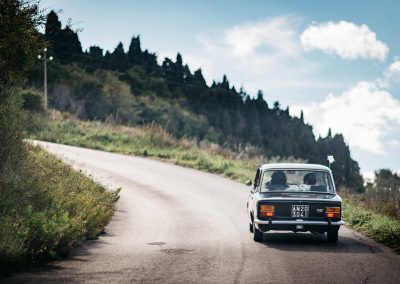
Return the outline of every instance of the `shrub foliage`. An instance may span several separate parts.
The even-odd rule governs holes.
[[[36,1],[12,0],[0,0],[0,227],[0,273],[5,273],[11,269],[21,269],[32,263],[37,263],[51,255],[65,255],[71,247],[84,238],[94,238],[109,221],[114,211],[117,193],[109,192],[103,187],[81,174],[74,171],[68,166],[37,148],[27,147],[24,138],[22,107],[36,111],[40,110],[40,97],[36,91],[20,91],[26,80],[26,71],[30,69],[41,49],[45,47],[37,28],[44,21]],[[36,121],[31,124],[37,125]]]
[[[71,168],[58,159],[37,147],[29,146],[24,162],[12,178],[3,177],[0,181],[0,223],[3,227],[0,231],[0,269],[2,274],[11,268],[21,269],[32,263],[37,263],[55,254],[65,256],[74,245],[86,238],[95,238],[110,220],[114,212],[117,199],[118,191],[108,191],[103,186]]]

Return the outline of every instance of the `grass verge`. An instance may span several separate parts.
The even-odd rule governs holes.
[[[238,181],[243,182],[253,178],[258,165],[263,163],[282,162],[305,162],[294,158],[265,158],[255,149],[250,147],[244,148],[238,153],[230,151],[212,143],[195,141],[184,139],[175,139],[158,126],[129,127],[107,123],[81,121],[67,114],[53,112],[49,119],[39,116],[34,116],[29,127],[31,138],[53,142],[120,153],[149,157],[184,166],[222,175]],[[349,197],[344,200],[343,216],[348,225],[378,241],[400,252],[400,221],[392,217],[385,216],[359,206]]]
[[[349,226],[379,242],[384,244],[394,249],[398,253],[400,253],[400,221],[393,218],[376,213],[372,211],[353,204],[347,199],[344,199],[343,217]]]
[[[40,140],[107,151],[146,157],[160,160],[225,176],[241,182],[254,178],[255,170],[261,163],[286,162],[304,162],[304,160],[296,159],[291,157],[285,158],[277,157],[267,158],[261,154],[259,149],[248,146],[241,149],[239,153],[228,150],[214,143],[185,139],[176,139],[157,125],[151,125],[140,127],[128,127],[111,123],[105,123],[90,121],[82,121],[68,114],[54,111],[48,118],[38,115],[31,117],[29,127],[30,138]]]
[[[12,271],[24,270],[47,259],[66,256],[70,250],[85,238],[91,239],[96,237],[109,222],[115,211],[115,205],[118,198],[118,191],[112,192],[83,174],[73,169],[45,151],[38,147],[27,145],[27,152],[24,160],[17,172],[1,177],[0,184],[0,274],[6,275]]]

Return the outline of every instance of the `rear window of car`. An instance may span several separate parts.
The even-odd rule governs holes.
[[[267,170],[263,172],[262,180],[260,185],[261,187],[261,192],[279,191],[290,192],[324,192],[333,193],[334,191],[330,173],[326,171],[291,169],[292,170]]]

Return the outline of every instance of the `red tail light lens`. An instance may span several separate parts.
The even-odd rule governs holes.
[[[260,205],[260,217],[273,217],[275,213],[275,206],[271,205]]]
[[[326,212],[326,217],[330,219],[340,219],[341,217],[341,211],[340,207],[326,207],[325,214]]]

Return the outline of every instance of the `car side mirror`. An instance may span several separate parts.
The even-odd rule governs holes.
[[[251,186],[253,184],[251,180],[248,180],[246,183],[247,186]]]

